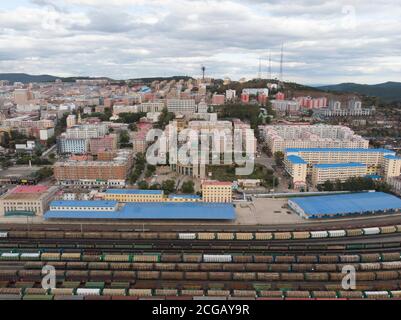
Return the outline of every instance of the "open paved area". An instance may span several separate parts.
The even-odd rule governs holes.
[[[237,219],[236,223],[239,224],[261,225],[267,224],[271,225],[278,224],[289,224],[306,223],[303,219],[286,207],[287,199],[280,199],[262,198],[260,199],[256,199],[252,202],[246,203],[240,203],[236,205]]]

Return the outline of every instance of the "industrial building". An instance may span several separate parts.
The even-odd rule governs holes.
[[[36,186],[17,186],[5,194],[0,197],[0,216],[42,216],[48,208],[48,204],[55,195],[58,190],[58,187],[50,187],[38,185]]]
[[[51,210],[45,213],[45,220],[54,219],[102,219],[125,220],[218,220],[235,220],[235,208],[231,204],[217,203],[204,203],[200,202],[194,203],[185,202],[169,203],[130,203],[124,204],[119,210],[114,210],[114,206],[115,202],[95,201],[78,202],[75,207],[70,200],[51,203]],[[99,208],[96,210],[87,210],[93,207]],[[81,210],[74,210],[79,207]]]
[[[366,192],[362,193],[358,193],[331,195],[306,197],[304,197],[289,199],[288,204],[290,208],[303,218],[308,219],[333,218],[351,215],[378,214],[400,212],[401,208],[401,199],[392,195],[380,192]]]
[[[151,202],[160,202],[164,201],[164,194],[162,190],[147,190],[125,189],[110,189],[101,195],[101,197],[106,200],[113,200],[126,203],[131,202],[144,202],[142,203]]]

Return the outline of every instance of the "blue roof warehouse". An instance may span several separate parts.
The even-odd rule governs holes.
[[[333,218],[352,215],[374,214],[399,212],[401,209],[401,199],[392,195],[380,192],[365,192],[363,193],[357,193],[306,197],[302,197],[290,199],[288,202],[289,207],[302,217],[306,219]]]
[[[44,214],[45,220],[54,219],[90,219],[143,220],[234,220],[236,216],[234,207],[230,204],[220,203],[204,203],[200,202],[192,203],[188,202],[166,203],[130,203],[124,204],[120,207],[116,207],[117,202],[107,201],[55,201],[50,204],[50,210]]]

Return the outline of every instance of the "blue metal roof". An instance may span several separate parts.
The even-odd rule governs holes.
[[[314,167],[317,168],[325,169],[332,168],[338,168],[355,167],[364,167],[368,166],[366,164],[358,163],[332,163],[328,164],[315,164]]]
[[[114,212],[95,212],[73,211],[47,211],[44,216],[46,220],[49,219],[120,219],[161,220],[165,219],[172,220],[234,220],[236,216],[234,207],[230,204],[218,203],[184,203],[130,203],[125,205],[121,210]]]
[[[321,215],[336,215],[341,214],[341,215],[357,213],[362,213],[389,210],[394,210],[401,209],[401,199],[392,195],[380,192],[366,192],[364,193],[358,193],[335,195],[322,196],[304,197],[296,198],[289,200],[297,204],[308,216]]]
[[[168,197],[168,198],[173,199],[180,199],[178,198],[187,199],[200,199],[202,198],[198,195],[182,194],[170,194]]]
[[[387,155],[383,157],[390,160],[400,160],[401,158],[395,155]]]
[[[104,193],[111,194],[117,194],[121,195],[126,194],[131,194],[136,195],[134,194],[141,195],[158,195],[163,194],[163,191],[161,190],[147,190],[129,189],[109,189]]]
[[[307,164],[307,162],[300,157],[299,156],[291,155],[287,157],[288,161],[289,161],[294,164]]]
[[[350,148],[288,148],[284,150],[286,151],[284,152],[376,152],[390,154],[396,154],[393,151],[381,148],[376,149],[372,149],[354,148],[356,149]]]
[[[62,200],[58,201],[52,201],[49,206],[66,207],[114,207],[119,203],[116,201],[105,201],[101,200],[91,201],[86,201],[66,200]]]

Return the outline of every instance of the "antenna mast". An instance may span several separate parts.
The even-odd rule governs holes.
[[[284,56],[283,45],[282,43],[281,51],[280,66],[280,82],[283,82],[283,70]]]

